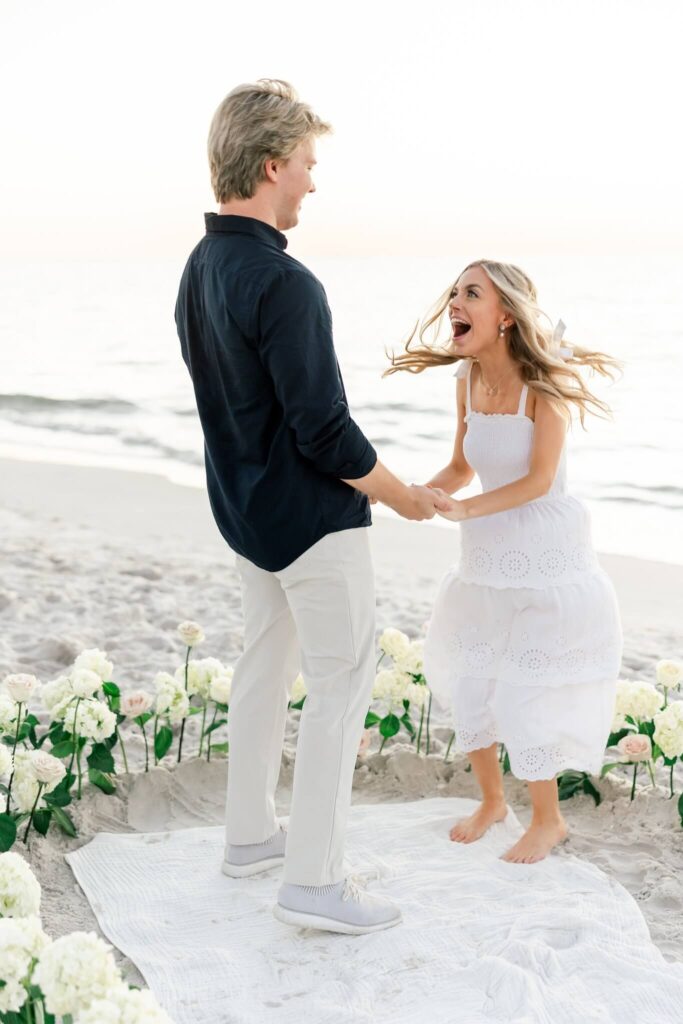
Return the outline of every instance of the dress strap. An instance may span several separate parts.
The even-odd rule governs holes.
[[[473,362],[470,358],[460,360],[455,374],[456,378],[465,378],[466,382],[466,415],[469,416],[471,412],[471,373]]]
[[[519,417],[524,416],[526,407],[526,403],[528,392],[528,385],[525,383],[522,389],[517,415]]]

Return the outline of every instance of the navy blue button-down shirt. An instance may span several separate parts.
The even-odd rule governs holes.
[[[371,523],[369,499],[342,480],[362,478],[373,469],[378,456],[350,415],[345,391],[333,345],[331,316],[324,289],[313,273],[285,252],[286,236],[264,222],[252,218],[206,213],[206,235],[191,253],[182,276],[175,313],[183,358],[191,375],[204,437],[208,493],[216,523],[231,548],[265,570],[282,570],[326,534]]]

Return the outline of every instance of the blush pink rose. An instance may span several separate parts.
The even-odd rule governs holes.
[[[369,748],[371,741],[372,734],[370,729],[365,729],[362,734],[358,750],[358,756],[362,756],[366,754]]]
[[[622,738],[616,746],[625,761],[631,762],[646,761],[650,759],[652,755],[651,739],[647,736],[642,734],[631,734]]]
[[[129,718],[135,718],[149,711],[153,703],[153,696],[145,691],[140,690],[138,691],[131,691],[123,694],[121,698],[120,707],[120,713]]]

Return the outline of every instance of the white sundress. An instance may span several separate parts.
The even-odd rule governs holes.
[[[448,571],[441,584],[426,637],[424,657],[426,679],[439,704],[453,707],[456,748],[466,753],[501,741],[508,750],[512,774],[524,780],[552,779],[558,772],[571,768],[598,774],[611,728],[622,650],[622,636],[616,595],[610,579],[600,567],[591,542],[589,511],[566,491],[566,444],[551,489],[545,496],[509,510],[461,522],[461,562]],[[484,491],[496,489],[523,477],[529,470],[535,423],[525,415],[528,385],[523,386],[517,414],[489,414],[471,410],[471,359],[460,365],[456,377],[466,377],[465,457],[479,477]]]

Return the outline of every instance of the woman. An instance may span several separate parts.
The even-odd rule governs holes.
[[[609,408],[586,388],[577,367],[588,366],[607,377],[618,363],[604,354],[583,349],[564,350],[541,321],[533,283],[517,266],[480,260],[467,267],[419,331],[421,345],[411,348],[416,331],[386,373],[457,362],[457,429],[452,461],[432,477],[428,486],[452,496],[478,474],[484,493],[465,500],[453,500],[446,517],[462,524],[461,564],[445,574],[438,594],[425,645],[425,675],[436,697],[453,703],[457,747],[468,754],[483,797],[477,812],[452,826],[451,840],[466,843],[478,840],[492,824],[505,818],[506,806],[496,744],[506,745],[513,775],[527,781],[533,812],[531,824],[521,839],[502,856],[506,861],[535,863],[567,837],[567,826],[560,812],[555,775],[565,769],[599,772],[611,724],[623,643],[614,588],[598,564],[591,542],[588,511],[566,491],[566,434],[572,411],[606,414]],[[439,322],[447,307],[452,327],[451,340],[439,350],[424,344],[425,330]]]

